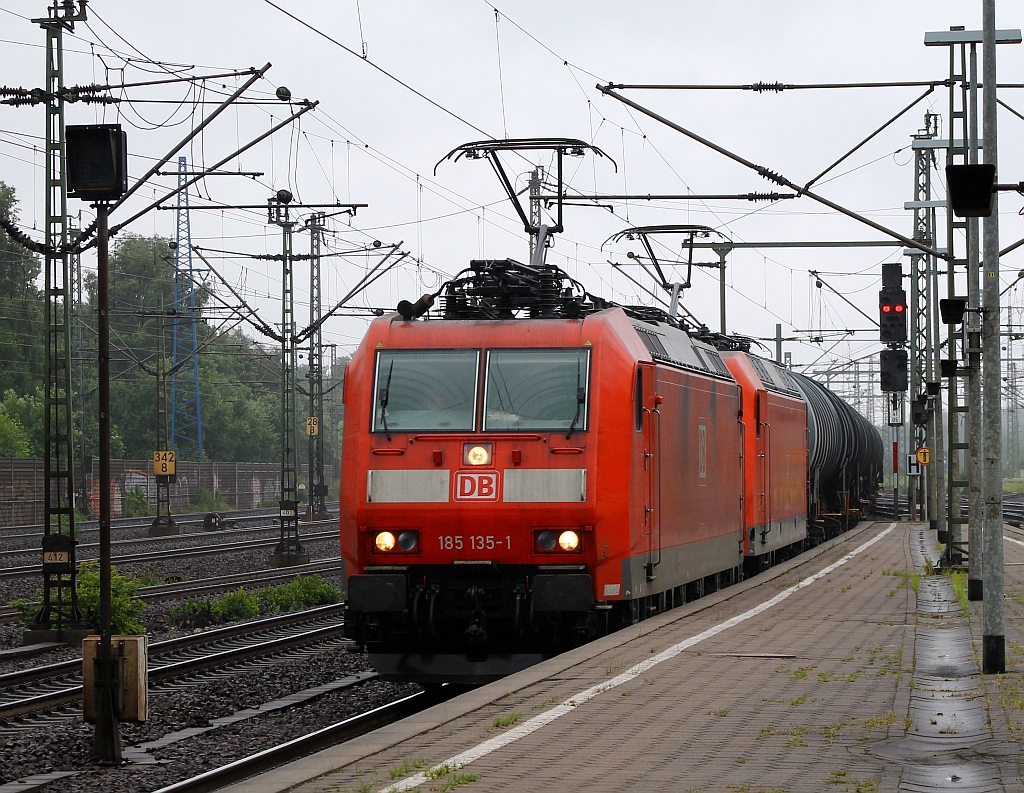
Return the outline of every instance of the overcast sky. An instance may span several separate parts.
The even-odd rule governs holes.
[[[263,0],[153,2],[149,0],[91,0],[88,21],[65,38],[66,85],[144,80],[189,66],[203,73],[274,64],[249,96],[268,100],[227,111],[185,153],[196,166],[213,163],[287,115],[287,106],[272,99],[277,86],[320,103],[316,110],[225,167],[265,173],[257,179],[228,176],[207,179],[192,204],[263,204],[274,189],[289,188],[306,203],[348,201],[368,204],[350,223],[337,223],[328,247],[343,250],[374,240],[401,244],[409,262],[354,301],[359,306],[388,306],[432,289],[478,256],[527,259],[527,240],[490,168],[481,161],[437,162],[461,143],[488,137],[570,136],[594,143],[608,155],[567,161],[570,189],[584,193],[740,193],[778,189],[755,174],[595,90],[597,82],[721,84],[944,80],[949,73],[948,49],[923,47],[925,31],[980,27],[981,2],[594,2],[511,2],[452,1],[273,0],[335,41],[329,41]],[[728,149],[803,184],[925,91],[920,87],[763,93],[744,91],[626,91],[627,96]],[[623,302],[651,302],[607,262],[625,262],[628,246],[601,244],[630,225],[687,223],[708,225],[735,241],[882,240],[884,235],[806,199],[772,204],[721,201],[615,202],[612,208],[570,207],[549,258],[598,294]],[[868,321],[836,296],[814,286],[811,269],[874,317],[881,262],[900,260],[902,247],[847,250],[737,250],[728,259],[728,331],[759,337],[813,330],[868,329]],[[948,92],[940,87],[818,184],[821,194],[909,236],[913,219],[902,203],[913,198],[912,138],[928,110],[942,115],[941,134],[946,136]],[[68,124],[121,121],[128,131],[131,176],[139,177],[202,117],[233,78],[212,81],[204,94],[183,86],[131,89],[119,107],[67,106]],[[37,238],[42,227],[42,107],[0,107],[0,178],[18,189],[22,224]],[[0,0],[0,84],[30,87],[42,85],[44,34],[28,19],[45,14],[44,0]],[[260,211],[212,210],[192,213],[193,242],[204,247],[258,254],[278,252],[281,234]],[[280,264],[212,254],[214,264],[273,322],[279,317]],[[1000,181],[1024,180],[1024,121],[1000,109]],[[878,349],[877,334],[861,333],[850,343],[787,343],[798,364],[861,356]],[[372,255],[324,260],[325,303],[331,305],[361,276]],[[687,309],[718,330],[717,272],[702,270],[684,297]],[[324,338],[347,353],[357,345],[368,320],[349,317],[330,321]],[[1001,208],[1003,245],[1024,236],[1020,196],[1004,193]],[[1024,83],[1024,46],[1000,47],[1000,83]],[[173,212],[153,211],[127,229],[140,234],[173,235]],[[998,27],[1024,26],[1021,4],[1001,2]],[[175,183],[165,176],[139,192],[138,209]],[[1024,247],[1003,261],[1006,284],[1024,267]],[[297,265],[299,316],[306,317],[307,269]],[[999,97],[1024,114],[1024,89],[1006,88]],[[531,164],[513,157],[508,163],[522,188]],[[90,207],[72,199],[70,210],[91,219]],[[936,197],[942,197],[942,178],[935,174]],[[304,235],[294,250],[308,250]],[[1016,289],[1006,297],[1020,306]]]

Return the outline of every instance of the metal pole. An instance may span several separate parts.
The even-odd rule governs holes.
[[[943,431],[943,404],[941,382],[939,378],[941,357],[940,331],[941,325],[938,307],[939,293],[938,278],[939,260],[934,257],[927,257],[929,272],[929,314],[932,362],[931,368],[932,378],[929,382],[929,393],[933,412],[929,428],[933,446],[932,463],[933,469],[929,494],[933,509],[929,525],[937,531],[937,536],[945,533],[947,524],[947,492],[944,482],[945,460],[945,437]]]
[[[984,489],[985,509],[983,578],[984,582],[983,625],[983,673],[1005,673],[1005,656],[1002,512],[1002,432],[1000,325],[999,238],[998,193],[993,196],[993,208],[991,216],[985,219],[983,230],[984,276],[983,358],[984,434]],[[983,0],[983,132],[985,143],[985,161],[998,167],[996,84],[995,0]]]
[[[719,288],[720,310],[720,330],[723,335],[727,334],[726,325],[726,257],[728,252],[728,248],[718,248],[716,252],[718,253],[720,261],[719,262],[720,275]],[[778,361],[781,363],[781,356]]]
[[[894,520],[899,521],[901,517],[899,505],[899,426],[892,426],[892,464],[893,486],[893,508]]]
[[[776,362],[780,364],[782,363],[782,324],[777,323],[775,327],[776,334],[775,335],[775,347],[776,351],[775,358]]]
[[[981,345],[980,340],[980,315],[976,311],[968,314],[968,328],[967,361],[970,374],[968,380],[968,444],[969,519],[968,526],[968,599],[974,601],[983,600],[982,555],[984,528],[984,497],[982,483],[983,475],[981,459],[983,454]],[[979,218],[969,218],[968,224],[968,305],[972,310],[980,307],[980,279]],[[979,162],[977,44],[970,44],[969,129],[969,164],[975,164]]]
[[[109,282],[107,203],[101,202],[96,205],[98,233],[97,240],[97,305],[98,375],[99,474],[100,637],[100,642],[94,668],[94,711],[95,715],[94,754],[102,765],[115,765],[121,763],[121,748],[115,703],[117,679],[117,661],[112,655],[111,628],[111,566],[110,381]]]

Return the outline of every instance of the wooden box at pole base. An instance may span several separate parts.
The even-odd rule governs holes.
[[[111,636],[112,654],[119,659],[119,672],[118,721],[143,722],[148,721],[148,637],[144,635],[128,636]],[[82,645],[83,705],[83,719],[88,722],[94,722],[94,661],[98,652],[100,637],[95,634],[85,638]]]

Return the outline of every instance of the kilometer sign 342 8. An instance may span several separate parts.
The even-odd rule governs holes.
[[[460,471],[456,473],[454,484],[454,499],[459,500],[478,500],[497,501],[499,493],[499,474],[495,471]]]

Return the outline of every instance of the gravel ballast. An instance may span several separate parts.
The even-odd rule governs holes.
[[[372,680],[322,696],[296,707],[223,727],[153,751],[160,765],[130,766],[119,769],[99,769],[91,764],[93,728],[76,716],[63,723],[5,738],[0,766],[0,783],[51,771],[88,769],[86,773],[55,782],[47,791],[150,791],[312,731],[418,691],[415,686]],[[257,667],[247,664],[245,673],[230,676],[205,673],[201,682],[186,688],[174,683],[163,684],[150,693],[150,720],[144,724],[122,724],[121,731],[122,744],[128,746],[154,740],[183,728],[208,726],[210,720],[367,670],[366,657],[334,647],[269,666]]]

